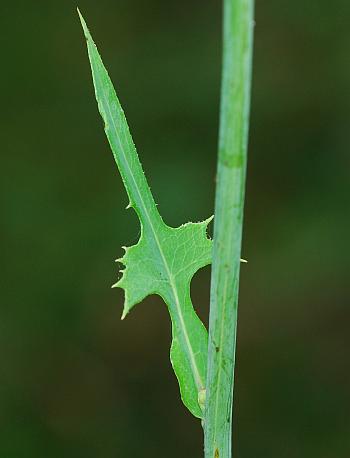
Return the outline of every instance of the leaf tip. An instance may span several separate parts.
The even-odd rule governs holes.
[[[79,8],[80,7],[75,8],[77,9],[77,12],[80,20],[83,26],[84,24],[86,25],[85,21],[83,17]]]
[[[77,12],[79,16],[79,17],[86,39],[89,39],[89,31],[85,20],[80,11],[79,7],[77,7]]]
[[[122,313],[121,320],[124,320],[129,312],[129,310],[124,306],[123,312]]]
[[[120,263],[125,265],[124,258],[125,257],[123,257],[115,259],[116,264],[117,263]]]
[[[214,219],[214,215],[212,215],[204,221],[208,226],[210,222]]]
[[[129,249],[131,247],[124,246],[120,247],[124,250],[124,256],[120,259],[124,259],[124,261],[126,257]],[[125,262],[123,261],[122,262],[125,266]]]

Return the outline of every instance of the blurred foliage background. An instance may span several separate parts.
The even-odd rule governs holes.
[[[127,199],[105,138],[94,98],[85,44],[73,1],[3,2],[1,18],[2,49],[1,92],[1,221],[0,396],[0,458],[27,458],[202,457],[201,423],[193,419],[180,402],[177,384],[169,362],[170,325],[165,305],[156,297],[147,298],[121,323],[123,291],[109,289],[119,275],[113,260],[122,254],[121,246],[135,243],[140,229],[133,213],[124,211]],[[250,262],[242,267],[235,402],[234,457],[346,458],[350,456],[349,277],[349,96],[350,92],[349,27],[350,3],[346,0],[257,1],[251,132],[243,254]],[[213,212],[220,75],[221,2],[141,0],[80,0],[79,6],[85,16],[118,91],[152,189],[166,223],[173,225],[204,219]],[[200,315],[207,321],[210,268],[198,273],[192,284],[192,295]]]

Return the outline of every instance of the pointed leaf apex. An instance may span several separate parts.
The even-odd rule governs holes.
[[[84,33],[87,39],[89,37],[89,33],[88,28],[83,16],[82,15],[78,7],[77,6],[77,10],[82,27],[83,27]]]
[[[129,312],[129,311],[124,308],[126,307],[124,307],[121,318],[121,320],[124,320]]]

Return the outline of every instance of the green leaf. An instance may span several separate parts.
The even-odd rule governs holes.
[[[151,294],[159,294],[167,304],[172,324],[172,340],[170,359],[179,383],[182,400],[195,417],[202,418],[205,399],[205,389],[208,339],[206,329],[194,311],[190,296],[190,282],[197,270],[211,263],[212,243],[207,237],[206,231],[211,218],[201,223],[188,223],[177,228],[171,228],[164,223],[157,209],[143,171],[122,109],[112,84],[83,18],[79,13],[86,39],[98,107],[105,124],[105,131],[127,192],[130,202],[129,206],[135,210],[139,218],[141,226],[141,235],[137,244],[125,249],[125,255],[119,260],[125,267],[122,277],[115,285],[125,290],[125,300],[122,318],[126,316],[132,307]]]

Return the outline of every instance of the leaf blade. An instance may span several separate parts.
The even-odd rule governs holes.
[[[171,228],[165,224],[159,214],[146,179],[133,142],[126,119],[110,78],[84,20],[79,12],[87,44],[96,97],[100,113],[105,123],[105,131],[130,201],[130,206],[134,208],[139,218],[141,226],[141,235],[137,244],[126,249],[120,262],[125,265],[122,277],[115,285],[125,290],[125,300],[122,318],[138,303],[149,294],[159,294],[167,304],[172,323],[172,340],[170,359],[179,383],[182,400],[192,414],[199,418],[203,417],[202,406],[197,399],[205,391],[208,339],[206,330],[193,308],[190,296],[190,283],[195,271],[211,263],[212,243],[207,237],[206,232],[210,219],[200,223],[188,223],[177,228]]]

